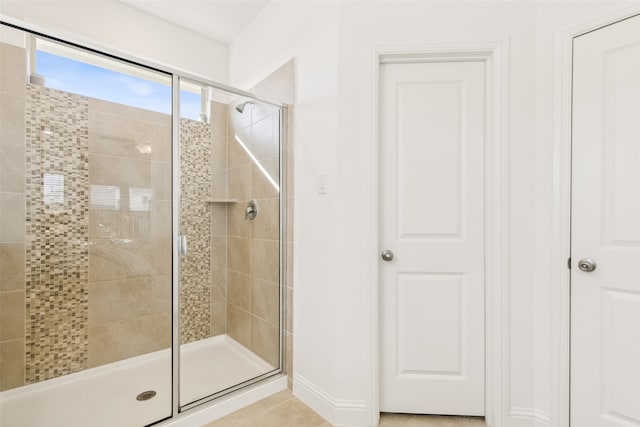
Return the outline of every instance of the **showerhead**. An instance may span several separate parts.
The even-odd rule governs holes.
[[[249,105],[253,108],[254,104],[252,101],[245,101],[245,102],[238,105],[235,108],[238,112],[242,114],[243,113],[246,106]]]

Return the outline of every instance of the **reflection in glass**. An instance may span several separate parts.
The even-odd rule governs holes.
[[[134,211],[146,212],[151,211],[152,190],[148,188],[129,188],[129,210]]]
[[[59,174],[43,173],[43,189],[44,201],[45,205],[64,205],[64,175]]]
[[[274,188],[276,191],[280,191],[279,185],[276,180],[264,167],[256,158],[251,151],[247,147],[243,141],[242,141],[238,135],[234,135],[234,138],[240,146],[245,151],[252,161],[254,166],[256,167]]]
[[[98,185],[94,185],[90,185],[90,208],[96,210],[100,209],[107,210],[120,210],[120,188],[115,186]]]

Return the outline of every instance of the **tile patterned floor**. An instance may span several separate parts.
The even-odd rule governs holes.
[[[203,427],[332,427],[332,425],[296,398],[288,391],[283,391]],[[484,418],[472,417],[461,417],[397,414],[382,414],[379,426],[384,427],[485,427]]]

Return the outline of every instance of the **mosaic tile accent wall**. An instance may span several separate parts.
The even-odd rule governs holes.
[[[180,324],[181,344],[196,341],[211,336],[211,223],[212,219],[209,204],[205,201],[211,198],[210,191],[212,183],[210,159],[211,159],[211,125],[187,119],[181,119],[181,142],[180,153],[181,175],[180,214],[180,231],[187,236],[188,246],[188,254],[181,258],[180,295]]]
[[[88,100],[84,97],[34,85],[27,85],[26,114],[26,267],[25,382],[32,383],[78,371],[86,367],[88,346],[87,341],[88,295],[88,228],[89,208],[88,185]]]

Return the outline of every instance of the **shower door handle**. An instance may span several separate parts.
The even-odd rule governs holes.
[[[185,235],[180,235],[178,238],[178,251],[179,255],[184,256],[188,255],[187,254],[187,236]]]

